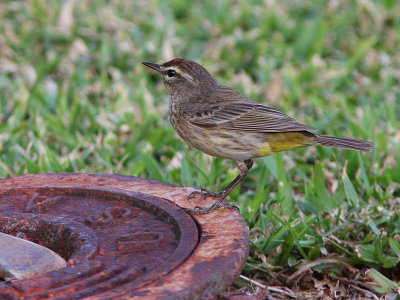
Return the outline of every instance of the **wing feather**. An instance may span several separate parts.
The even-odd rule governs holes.
[[[196,108],[196,113],[192,113],[187,116],[192,124],[204,128],[219,128],[229,130],[240,130],[254,132],[285,132],[311,130],[318,130],[314,128],[297,122],[292,118],[281,112],[263,105],[252,102],[250,100],[246,102],[234,102],[226,103],[209,107],[202,105],[206,108]]]

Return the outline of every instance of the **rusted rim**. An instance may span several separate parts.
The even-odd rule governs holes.
[[[143,296],[154,299],[176,299],[213,298],[219,291],[223,289],[236,279],[245,263],[248,253],[248,236],[247,227],[237,210],[223,210],[204,215],[193,216],[201,230],[199,235],[196,225],[191,217],[178,207],[208,206],[213,203],[214,198],[188,200],[188,195],[195,189],[189,188],[183,188],[150,180],[136,178],[131,176],[96,174],[38,174],[28,175],[0,180],[0,190],[11,192],[17,189],[31,189],[31,191],[64,191],[79,190],[80,195],[91,195],[91,191],[95,190],[111,198],[116,191],[125,197],[133,196],[146,199],[151,207],[154,201],[161,201],[164,213],[172,219],[181,217],[183,223],[192,224],[196,229],[195,234],[188,232],[189,243],[195,243],[191,255],[187,257],[184,263],[177,263],[172,271],[163,271],[164,276],[158,275],[159,280],[150,280],[144,285],[137,285],[135,289],[126,281],[120,281],[114,285],[112,290],[104,290],[94,294],[75,294],[76,298],[91,296],[91,299],[126,299]],[[89,260],[82,274],[90,273],[95,269],[100,271],[105,267]],[[4,290],[0,282],[0,292],[11,297],[16,291],[7,283],[8,289]],[[38,201],[31,212],[46,210]],[[90,283],[90,274],[84,277],[81,284]],[[30,288],[17,284],[19,292]],[[186,238],[186,231],[181,230],[182,240]],[[62,285],[56,284],[53,289],[62,289]],[[176,248],[174,255],[183,256]],[[158,270],[168,263],[166,260]],[[36,293],[37,296],[45,296],[45,294]],[[123,211],[111,213],[119,213],[123,215]],[[134,272],[129,276],[137,276]]]
[[[174,224],[178,230],[175,238],[180,241],[172,254],[159,265],[155,266],[157,272],[152,272],[148,268],[145,272],[135,271],[140,273],[140,280],[126,280],[121,278],[124,273],[128,279],[131,271],[127,270],[116,276],[120,280],[120,284],[129,283],[129,290],[132,290],[158,279],[174,269],[188,257],[196,246],[198,241],[198,233],[197,226],[192,218],[176,205],[153,196],[141,193],[112,188],[92,188],[49,187],[45,188],[16,188],[0,190],[0,198],[10,196],[30,194],[34,195],[26,206],[26,210],[39,212],[46,209],[46,203],[54,205],[56,201],[62,202],[65,197],[72,197],[93,198],[126,204],[148,211],[166,222]],[[98,245],[96,235],[93,231],[82,224],[62,217],[47,214],[13,213],[0,213],[0,231],[10,234],[22,231],[30,241],[33,230],[40,230],[42,235],[59,235],[63,237],[67,234],[66,241],[75,244],[68,249],[74,249],[74,253],[66,253],[57,247],[60,242],[44,245],[67,259],[69,264],[79,269],[79,265],[86,263],[88,259],[92,259],[93,253],[98,250]],[[38,194],[47,196],[56,195],[51,199],[57,199],[52,202],[48,200],[43,202],[33,203],[32,199],[36,199]],[[53,284],[55,289],[53,293],[50,285],[44,294],[56,293],[60,286]],[[55,271],[56,277],[63,278],[62,273],[69,267]],[[83,288],[76,296],[86,296]],[[141,234],[145,237],[145,233]]]

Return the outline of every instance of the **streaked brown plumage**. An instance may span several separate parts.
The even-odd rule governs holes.
[[[292,118],[276,110],[254,102],[232,89],[218,84],[205,68],[193,61],[181,58],[177,58],[161,65],[157,64],[144,62],[143,64],[155,70],[161,74],[170,96],[169,118],[173,126],[181,138],[190,145],[210,155],[234,160],[239,170],[239,174],[231,184],[219,193],[205,191],[192,193],[191,195],[200,194],[218,196],[218,201],[208,208],[185,209],[195,213],[206,213],[218,208],[220,203],[246,176],[253,163],[252,159],[268,155],[277,152],[313,145],[321,145],[365,151],[370,151],[375,144],[369,141],[342,138],[318,135],[310,132],[318,129],[297,122]]]

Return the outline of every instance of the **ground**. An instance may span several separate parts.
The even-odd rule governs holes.
[[[210,157],[190,148],[179,139],[167,120],[168,98],[159,76],[145,69],[141,61],[165,62],[175,57],[184,57],[199,61],[222,84],[235,88],[253,100],[282,111],[300,122],[320,129],[323,134],[367,139],[377,143],[371,154],[316,147],[287,152],[257,160],[246,181],[227,199],[239,206],[250,230],[251,246],[249,258],[241,277],[226,293],[245,288],[267,287],[273,298],[321,299],[394,298],[399,285],[400,231],[400,168],[398,164],[400,149],[400,67],[400,3],[392,0],[269,1],[128,1],[60,1],[33,0],[29,1],[3,1],[0,5],[0,177],[43,172],[95,172],[134,175],[180,185],[220,190],[238,174],[232,161]]]

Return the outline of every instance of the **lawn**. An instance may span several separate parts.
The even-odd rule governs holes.
[[[168,102],[167,92],[159,76],[142,66],[141,61],[164,62],[176,57],[186,57],[201,63],[222,84],[235,88],[253,100],[282,111],[302,123],[319,128],[321,134],[368,139],[377,144],[371,153],[315,147],[290,151],[259,159],[242,185],[232,192],[228,200],[238,205],[249,227],[251,242],[250,256],[240,279],[232,286],[231,291],[244,287],[268,286],[274,298],[307,298],[346,299],[350,295],[374,299],[393,293],[400,281],[400,165],[400,3],[394,0],[268,1],[129,1],[72,1],[33,0],[29,1],[1,1],[0,6],[0,177],[47,172],[83,172],[116,173],[149,178],[178,185],[220,190],[238,174],[234,162],[208,156],[188,146],[178,138],[167,118]]]

